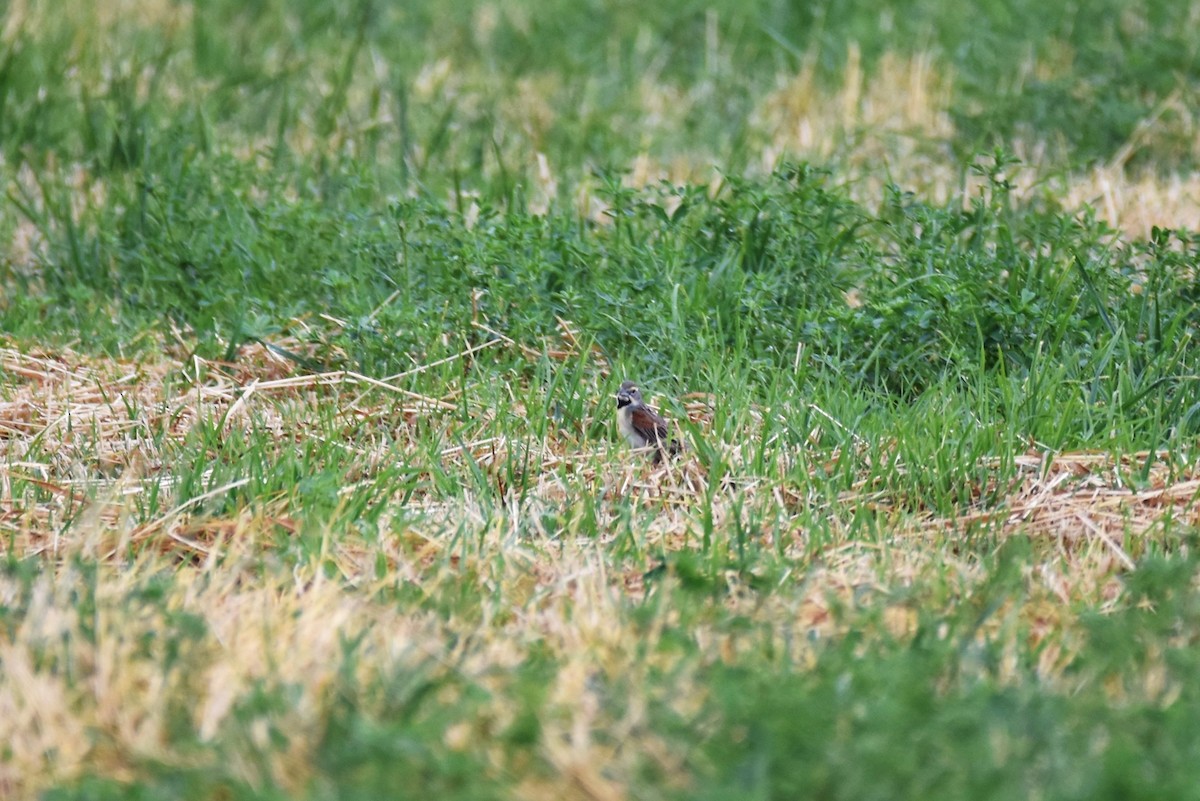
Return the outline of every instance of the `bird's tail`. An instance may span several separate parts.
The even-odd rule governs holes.
[[[661,440],[657,445],[655,452],[653,461],[656,465],[661,463],[664,457],[664,453],[672,457],[678,456],[683,450],[682,444],[675,438],[671,438],[664,444]]]

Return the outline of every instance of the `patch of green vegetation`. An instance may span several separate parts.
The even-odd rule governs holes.
[[[658,592],[626,610],[642,622],[641,639],[631,672],[611,673],[598,661],[588,682],[609,721],[626,719],[630,696],[652,700],[636,712],[634,737],[650,730],[678,746],[689,781],[667,796],[713,798],[1011,797],[1036,793],[1050,799],[1086,797],[1156,797],[1159,791],[1184,794],[1196,779],[1191,754],[1197,696],[1195,642],[1200,606],[1194,557],[1150,558],[1126,578],[1131,594],[1118,608],[1084,615],[1085,628],[1064,638],[1030,639],[1022,617],[1036,586],[1026,571],[1032,544],[1015,539],[983,559],[987,579],[967,594],[930,582],[882,593],[866,587],[850,604],[834,603],[831,610],[847,627],[843,635],[797,642],[774,622],[732,608],[680,572],[658,584]],[[545,753],[548,721],[573,712],[552,706],[546,692],[568,658],[533,646],[521,666],[469,678],[463,665],[436,654],[403,669],[377,674],[362,635],[342,640],[338,676],[324,691],[310,780],[286,793],[273,781],[271,763],[287,756],[293,737],[311,738],[315,731],[286,729],[300,689],[264,680],[242,695],[213,740],[197,740],[184,720],[173,746],[188,757],[180,764],[139,756],[136,782],[86,776],[45,794],[52,799],[223,798],[227,799],[420,797],[432,792],[449,799],[508,798],[519,778],[552,772],[536,755]],[[741,642],[737,663],[709,662],[690,632],[700,628]],[[213,652],[194,648],[179,651],[169,675],[185,677],[203,668]],[[195,626],[167,613],[156,636],[199,643]],[[648,758],[633,789],[657,794],[668,779],[661,765]],[[128,599],[147,615],[167,612],[150,579]],[[1046,671],[1048,650],[1071,649],[1068,669]],[[886,616],[899,608],[912,616],[912,630],[897,633]],[[752,590],[765,600],[782,588],[771,580]],[[171,699],[186,709],[187,682],[178,682]],[[612,730],[601,728],[590,735],[602,741]],[[148,648],[141,659],[160,658]]]
[[[1003,171],[1013,163],[998,153],[979,167],[989,181],[981,195],[936,206],[893,188],[878,214],[861,207],[819,170],[803,165],[784,169],[763,182],[730,179],[714,197],[697,187],[628,190],[611,181],[601,190],[614,222],[601,226],[561,212],[543,216],[485,206],[473,220],[430,199],[412,199],[373,209],[368,178],[327,201],[283,200],[277,190],[250,204],[244,187],[274,179],[223,159],[153,188],[126,182],[85,226],[46,224],[49,260],[33,278],[13,277],[26,299],[5,309],[6,329],[26,338],[46,329],[117,348],[166,318],[193,336],[201,353],[235,360],[241,346],[295,330],[295,319],[306,319],[304,336],[317,349],[305,367],[345,368],[381,377],[487,342],[494,330],[523,343],[556,333],[559,318],[572,321],[626,373],[652,378],[691,375],[683,390],[739,386],[762,403],[839,385],[903,401],[932,389],[967,398],[977,418],[1005,416],[1025,434],[1055,448],[1113,444],[1144,451],[1193,432],[1200,401],[1190,331],[1197,317],[1195,289],[1185,266],[1197,256],[1197,240],[1186,232],[1159,231],[1149,243],[1126,243],[1092,217],[1063,210],[1047,199],[1024,205],[1013,201]],[[528,365],[500,358],[486,367],[519,382],[546,383],[554,416],[578,420],[585,372],[529,374]],[[411,390],[442,388],[458,368],[451,365],[412,377]],[[319,312],[344,322],[335,326],[314,318]]]
[[[41,2],[14,18],[0,55],[0,145],[34,164],[81,163],[100,175],[134,170],[162,176],[173,152],[253,148],[283,171],[312,170],[323,186],[354,164],[386,177],[389,192],[417,187],[439,191],[465,184],[475,190],[510,192],[533,175],[532,151],[541,152],[574,182],[593,166],[626,164],[641,151],[660,157],[696,151],[734,171],[751,160],[752,113],[780,73],[793,73],[808,64],[828,87],[840,86],[853,48],[869,81],[887,53],[929,53],[954,82],[955,148],[961,157],[1018,140],[1055,146],[1064,165],[1106,161],[1132,143],[1124,159],[1160,168],[1193,164],[1195,155],[1186,121],[1173,100],[1195,92],[1200,72],[1188,4],[1162,0],[1082,6],[1067,3],[991,2],[965,7],[946,2],[790,3],[674,0],[648,9],[624,4],[586,5],[555,1],[495,4],[309,2],[207,3],[117,19],[97,8],[62,16]],[[663,91],[663,110],[643,106],[640,93],[647,81]],[[1139,124],[1154,119],[1156,136],[1134,143]],[[650,112],[665,116],[648,131],[643,122]]]
[[[713,707],[722,723],[707,739],[705,757],[716,780],[688,797],[785,799],[814,798],[1010,798],[1034,795],[1049,799],[1115,797],[1148,798],[1188,793],[1198,778],[1191,755],[1197,700],[1195,640],[1200,602],[1195,587],[1196,559],[1150,560],[1127,578],[1134,591],[1129,604],[1106,615],[1090,615],[1088,632],[1068,674],[1048,683],[1039,670],[1039,658],[1049,643],[1031,645],[1010,613],[1027,591],[1018,570],[1029,554],[993,560],[988,584],[959,606],[916,607],[918,623],[914,634],[892,640],[859,620],[856,633],[819,646],[815,667],[798,671],[779,659],[712,668],[708,679]],[[1159,636],[1164,628],[1188,633],[1168,644]]]

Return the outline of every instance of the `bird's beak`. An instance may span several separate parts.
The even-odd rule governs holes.
[[[617,405],[619,409],[632,403],[632,398],[629,392],[622,390],[617,393],[616,395]]]

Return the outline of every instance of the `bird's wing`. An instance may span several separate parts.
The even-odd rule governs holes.
[[[643,407],[634,410],[631,416],[631,421],[634,428],[640,435],[650,442],[656,444],[667,439],[668,429],[666,420],[647,407]]]

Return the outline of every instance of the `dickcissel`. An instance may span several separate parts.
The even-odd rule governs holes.
[[[616,396],[618,429],[631,447],[638,449],[654,447],[654,464],[662,462],[664,452],[674,456],[680,452],[680,444],[674,439],[669,437],[668,422],[652,408],[646,405],[636,384],[628,380],[623,382]]]

